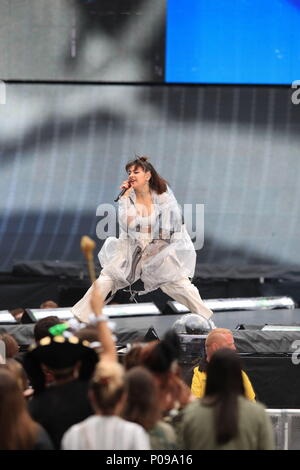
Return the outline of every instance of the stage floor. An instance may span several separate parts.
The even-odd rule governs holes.
[[[218,312],[214,314],[212,318],[216,327],[227,328],[231,330],[236,330],[239,325],[259,325],[272,324],[287,325],[300,324],[300,308],[295,309],[260,310],[252,311],[236,311]],[[129,342],[142,339],[149,328],[153,326],[160,340],[167,330],[171,329],[176,320],[181,318],[183,314],[175,314],[169,315],[161,314],[163,315],[144,316],[136,317],[116,318],[110,319],[115,325],[115,332],[119,337],[126,336]],[[19,324],[15,325],[0,325],[0,333],[6,332],[14,335],[20,344],[30,344],[33,340],[33,332],[34,324]]]

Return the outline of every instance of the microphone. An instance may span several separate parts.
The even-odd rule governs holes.
[[[118,198],[114,199],[114,202],[118,202],[118,201],[124,194],[129,188],[124,187],[120,192],[117,197]]]

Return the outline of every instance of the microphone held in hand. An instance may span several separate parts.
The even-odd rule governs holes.
[[[123,187],[119,194],[118,195],[116,199],[114,199],[114,202],[118,202],[118,201],[125,193],[131,186],[130,182],[126,182],[128,183],[128,187]]]
[[[114,202],[117,202],[124,194],[127,190],[129,188],[123,188],[119,194],[115,200],[114,198]]]

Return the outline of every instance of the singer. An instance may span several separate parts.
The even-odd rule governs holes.
[[[146,157],[140,157],[126,164],[126,170],[128,178],[121,186],[122,190],[118,197],[119,203],[119,220],[120,234],[119,238],[111,237],[107,238],[99,254],[102,271],[96,282],[99,286],[102,294],[107,303],[118,290],[132,285],[139,278],[143,281],[145,290],[140,292],[139,295],[150,292],[158,288],[175,300],[188,307],[191,312],[201,314],[208,320],[214,313],[205,306],[196,287],[190,281],[194,274],[196,259],[196,254],[193,244],[183,223],[181,211],[173,194],[166,181],[160,176]],[[87,322],[90,312],[90,305],[91,287],[85,295],[72,309],[73,313],[83,322]]]

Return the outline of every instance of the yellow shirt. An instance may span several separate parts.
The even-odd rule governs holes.
[[[200,371],[197,366],[194,371],[191,388],[192,393],[198,398],[202,398],[205,394],[206,380],[206,372]],[[245,397],[251,401],[255,401],[255,393],[252,386],[250,381],[246,373],[242,370],[242,377],[245,390]]]

